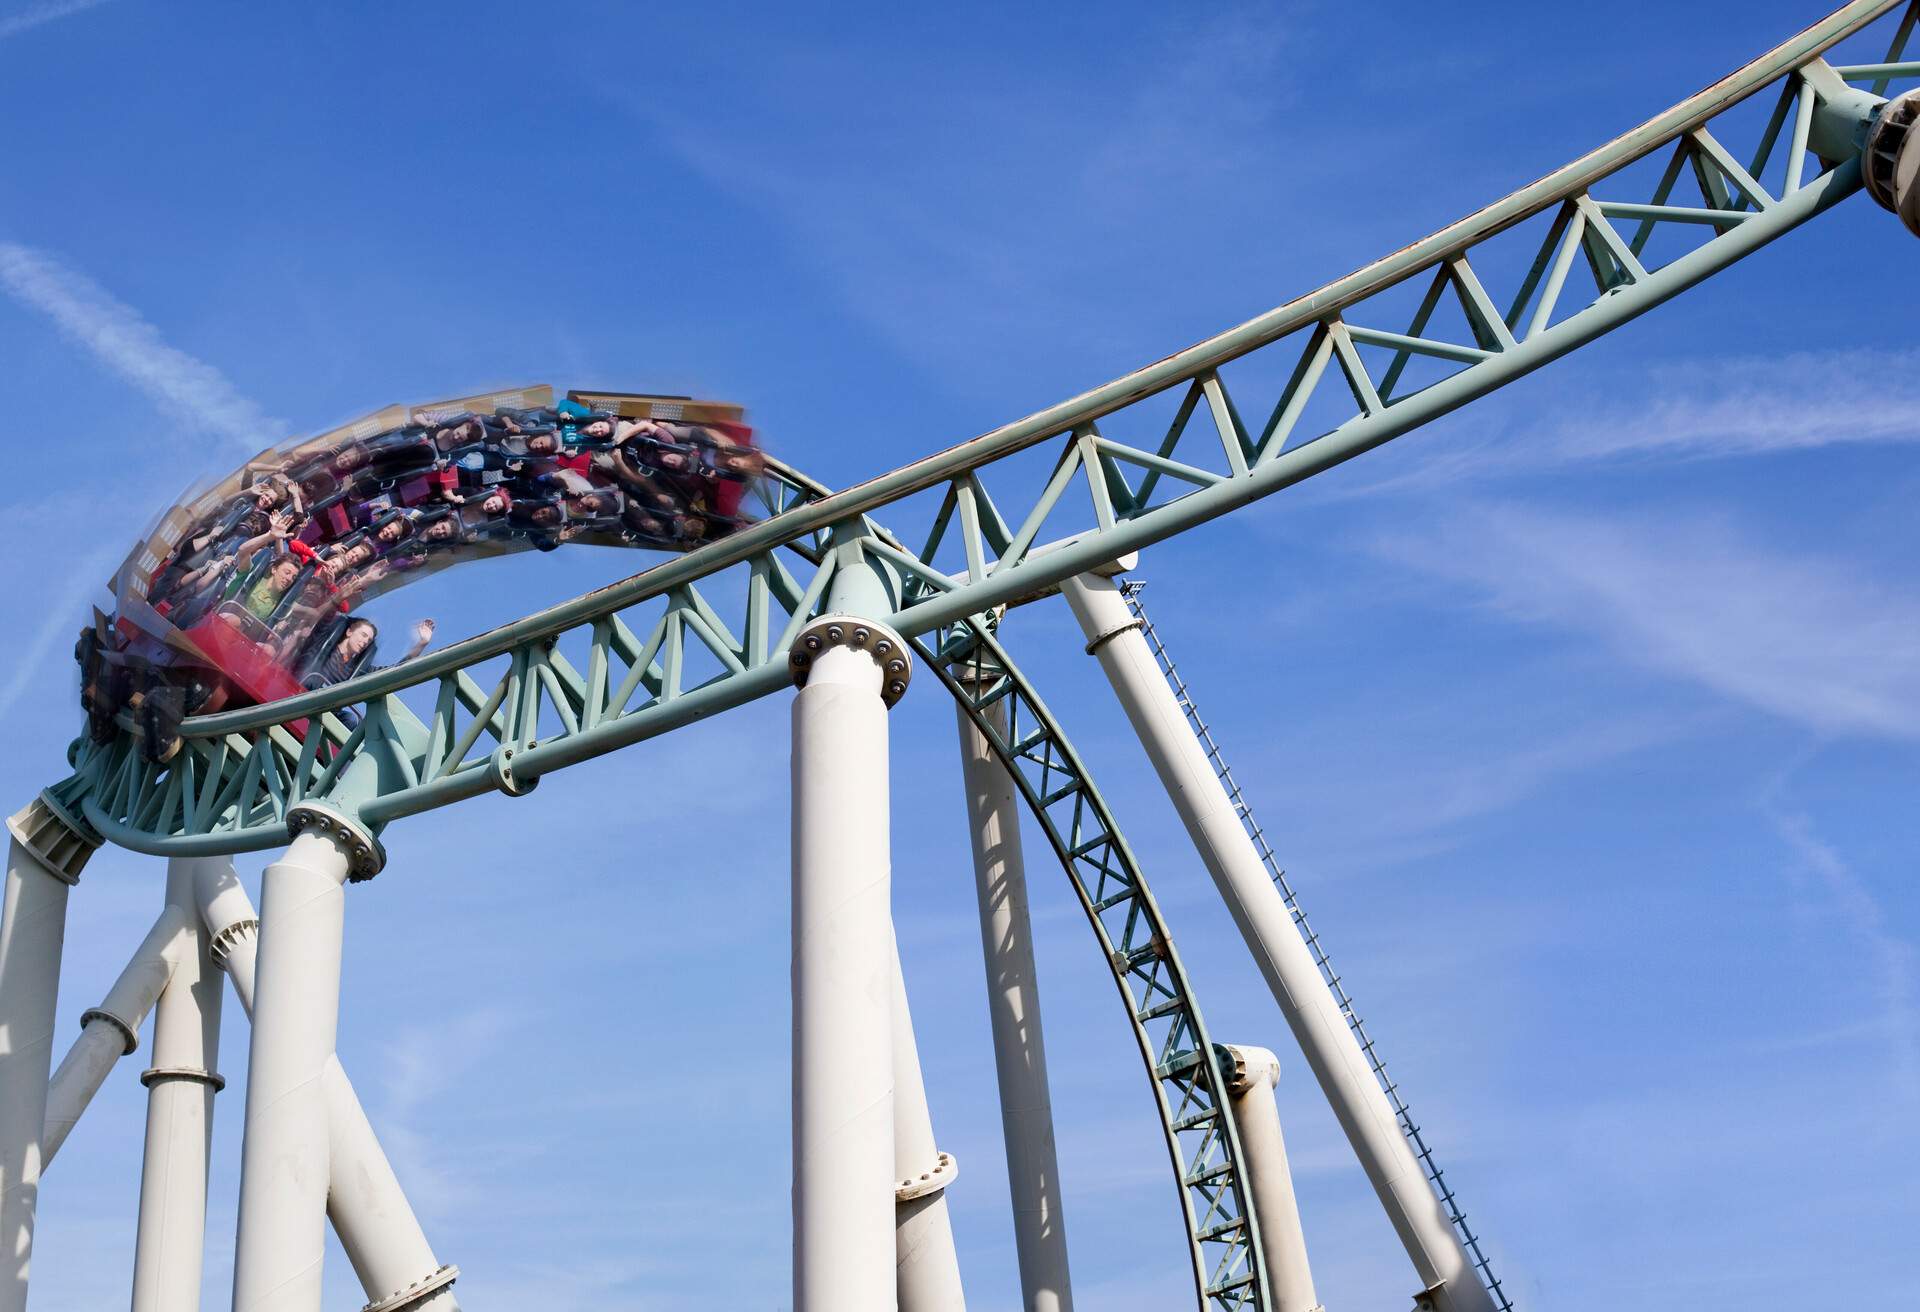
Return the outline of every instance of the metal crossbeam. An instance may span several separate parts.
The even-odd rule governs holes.
[[[145,768],[131,739],[76,748],[75,775],[59,789],[107,839],[137,850],[173,854],[240,852],[276,843],[287,806],[335,788],[348,761],[369,753],[381,762],[375,795],[354,801],[372,826],[493,790],[521,793],[544,775],[784,688],[786,646],[820,604],[835,570],[873,564],[895,580],[893,626],[907,637],[934,632],[1238,509],[1353,458],[1595,340],[1837,204],[1860,187],[1859,158],[1816,160],[1872,107],[1819,54],[1896,6],[1895,0],[1856,0],[1736,73],[1571,165],[1422,241],[1220,336],[1033,416],[837,494],[776,465],[765,487],[767,519],[685,557],[413,662],[273,704],[186,721],[182,754],[166,768]],[[1771,92],[1777,111],[1749,155],[1737,156],[1726,110]],[[1255,355],[1288,381],[1271,396],[1221,371]],[[1900,76],[1910,10],[1883,63],[1848,70],[1877,87]],[[1530,267],[1507,268],[1493,243],[1537,231],[1540,239]],[[1667,172],[1650,192],[1631,191],[1634,164],[1670,150]],[[1415,279],[1432,280],[1411,324],[1392,311],[1398,287]],[[873,521],[880,512],[911,531],[918,553]],[[1703,203],[1675,205],[1673,191],[1689,172]],[[1441,305],[1457,305],[1463,325],[1451,334],[1434,323]],[[1654,229],[1686,239],[1677,252],[1648,239]],[[1019,459],[1051,441],[1051,463]],[[1256,432],[1241,421],[1242,411],[1267,416]],[[1408,383],[1417,360],[1426,381]]]
[[[1269,1312],[1267,1275],[1255,1217],[1247,1203],[1245,1159],[1227,1102],[1226,1081],[1171,935],[1140,867],[1083,762],[1046,706],[982,623],[962,620],[912,642],[923,666],[935,672],[1004,765],[1059,860],[1100,944],[1128,1010],[1129,1023],[1152,1079],[1157,1107],[1181,1191],[1181,1202],[1200,1305],[1215,1312]],[[1004,699],[1008,710],[1003,733],[984,712]]]
[[[1435,1158],[1419,1124],[1415,1122],[1397,1084],[1388,1074],[1386,1065],[1333,964],[1319,934],[1315,931],[1239,785],[1140,598],[1145,582],[1134,580],[1121,582],[1119,589],[1142,626],[1142,634],[1185,717],[1284,902],[1346,1024],[1353,1033],[1375,1079],[1391,1104],[1400,1128],[1461,1241],[1477,1275],[1502,1312],[1513,1312],[1511,1303]]]

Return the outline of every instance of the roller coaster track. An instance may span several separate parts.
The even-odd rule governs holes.
[[[786,470],[769,480],[765,520],[686,556],[412,662],[294,698],[186,721],[186,749],[165,768],[146,764],[130,740],[75,746],[72,777],[49,791],[55,804],[120,846],[163,855],[216,854],[260,849],[282,841],[286,808],[302,798],[326,797],[372,827],[494,790],[521,793],[547,774],[776,691],[788,682],[786,646],[816,609],[837,570],[874,568],[889,578],[895,629],[921,636],[1270,496],[1487,394],[1635,318],[1829,209],[1861,187],[1861,134],[1891,80],[1920,76],[1920,63],[1902,62],[1915,17],[1909,6],[1881,62],[1835,70],[1821,53],[1897,6],[1897,0],[1855,0],[1763,56],[1629,133],[1442,231],[1234,329],[1049,409],[836,494]],[[1737,156],[1713,128],[1743,101],[1772,94],[1773,108],[1751,149]],[[1243,401],[1257,392],[1259,366],[1286,381],[1261,397],[1266,419],[1249,427],[1222,373],[1231,365],[1253,377],[1235,384]],[[1376,327],[1396,288],[1426,286],[1403,332]],[[1635,165],[1665,152],[1666,165],[1648,190],[1628,191]],[[917,521],[917,550],[875,523],[880,512]],[[1338,403],[1345,417],[1316,433],[1299,431],[1310,408]],[[1704,238],[1661,262],[1654,235]],[[1524,257],[1507,266],[1496,244],[1523,240]],[[1700,192],[1699,205],[1674,203],[1684,179]],[[335,712],[360,708],[351,730]],[[1046,445],[1053,459],[1019,459]],[[378,770],[345,768],[365,756]]]
[[[1244,1160],[1236,1127],[1225,1103],[1226,1080],[1169,930],[1137,861],[1078,753],[1034,689],[983,625],[961,619],[912,644],[925,667],[936,673],[1009,772],[1066,873],[1127,1004],[1130,1027],[1152,1077],[1157,1107],[1177,1178],[1200,1306],[1221,1311],[1268,1308],[1263,1251],[1257,1237],[1257,1217],[1246,1204]],[[1004,731],[986,714],[987,708],[1005,702]]]
[[[771,461],[759,522],[693,553],[409,663],[280,702],[186,721],[181,751],[164,766],[147,762],[132,731],[70,749],[71,775],[43,796],[79,834],[171,857],[236,853],[283,844],[292,807],[321,798],[369,828],[495,790],[518,796],[549,774],[777,691],[790,681],[788,648],[845,571],[872,570],[884,583],[893,625],[953,694],[1007,768],[1066,871],[1127,1003],[1175,1169],[1200,1303],[1223,1310],[1269,1307],[1264,1261],[1220,1063],[1151,890],[1077,752],[991,634],[1001,607],[1306,480],[1506,385],[1628,322],[1821,214],[1860,189],[1862,132],[1891,84],[1920,75],[1905,55],[1920,3],[1909,4],[1877,63],[1834,68],[1821,57],[1831,46],[1900,7],[1900,0],[1855,0],[1740,70],[1612,142],[1444,230],[1232,330],[1026,418],[838,493]],[[1744,103],[1773,96],[1757,137],[1736,154],[1728,123]],[[1368,1041],[1365,1047],[1426,1167],[1433,1163]],[[1301,923],[1350,1024],[1360,1024],[1305,922]],[[1240,405],[1257,396],[1264,419],[1249,426]],[[1004,732],[984,712],[999,702],[1009,711]],[[1468,1233],[1479,1272],[1506,1305]],[[1453,1222],[1465,1223],[1433,1170]],[[1674,198],[1690,184],[1699,204]]]
[[[1337,971],[1319,933],[1313,928],[1298,897],[1190,691],[1139,597],[1146,584],[1137,580],[1124,583],[1120,588],[1180,709],[1225,790],[1230,803],[1279,893],[1327,988],[1389,1104],[1400,1129],[1461,1242],[1473,1268],[1501,1312],[1511,1312],[1511,1304],[1455,1194],[1394,1079],[1388,1073],[1384,1059]]]

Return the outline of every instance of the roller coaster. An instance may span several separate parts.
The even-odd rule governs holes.
[[[1143,868],[1068,735],[998,638],[1023,606],[1065,598],[1199,852],[1411,1262],[1415,1307],[1454,1312],[1513,1307],[1126,574],[1139,551],[1332,469],[1600,338],[1864,190],[1920,236],[1920,104],[1920,61],[1906,58],[1920,2],[1857,0],[1639,127],[1439,232],[1226,332],[1045,410],[840,491],[767,456],[736,526],[629,578],[401,664],[181,720],[169,751],[156,751],[151,723],[122,709],[73,741],[66,774],[12,818],[0,943],[0,1312],[24,1312],[40,1177],[94,1094],[154,1015],[132,1307],[199,1309],[223,975],[252,1019],[232,1307],[238,1312],[319,1309],[326,1223],[332,1223],[375,1312],[455,1309],[457,1270],[430,1246],[335,1053],[345,886],[380,874],[388,825],[489,793],[523,796],[549,775],[792,687],[793,693],[793,1306],[806,1312],[945,1312],[965,1306],[945,1201],[959,1164],[936,1147],[893,937],[889,900],[888,711],[919,675],[946,688],[959,714],[1024,1307],[1051,1312],[1073,1307],[1016,810],[1022,804],[1064,871],[1127,1016],[1167,1147],[1200,1308],[1306,1312],[1318,1307],[1274,1101],[1271,1053],[1215,1041]],[[161,916],[55,1070],[53,1020],[68,893],[102,842],[169,859]],[[276,848],[257,913],[232,872],[233,855]],[[1829,62],[1843,41],[1873,62]]]

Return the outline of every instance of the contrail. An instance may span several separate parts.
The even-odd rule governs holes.
[[[47,610],[47,617],[24,649],[15,653],[16,671],[0,691],[0,717],[4,717],[20,697],[47,668],[47,662],[63,641],[69,644],[78,632],[78,618],[73,611],[73,603],[97,592],[101,574],[115,562],[119,552],[112,548],[103,548],[88,555],[76,566]],[[56,662],[56,668],[71,669],[65,662]]]
[[[18,243],[0,242],[0,285],[18,301],[50,317],[62,333],[142,391],[180,422],[256,452],[284,435],[283,426],[238,391],[219,370],[167,344],[152,324],[89,278],[49,255]]]
[[[50,2],[37,5],[11,16],[0,19],[0,41],[31,29],[92,8],[107,0],[50,0]]]

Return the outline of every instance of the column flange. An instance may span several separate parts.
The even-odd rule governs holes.
[[[453,1284],[461,1273],[455,1264],[446,1264],[418,1281],[381,1299],[367,1303],[361,1312],[399,1312],[423,1299],[429,1294]]]
[[[897,1202],[907,1202],[946,1189],[958,1176],[957,1159],[950,1153],[939,1150],[934,1168],[897,1182],[895,1193]]]
[[[333,839],[348,856],[348,882],[365,882],[380,873],[386,862],[385,848],[367,827],[331,805],[321,802],[300,802],[290,809],[287,818],[288,835],[292,838],[310,830],[319,832]]]
[[[82,869],[104,840],[90,826],[70,814],[48,790],[43,790],[34,800],[7,820],[7,827],[17,841],[32,854],[50,875],[70,885],[77,884]]]
[[[882,622],[844,614],[829,614],[818,617],[803,628],[790,648],[789,665],[795,687],[805,687],[816,657],[831,647],[842,646],[866,652],[883,673],[880,695],[889,709],[905,694],[913,673],[913,660],[910,648],[895,630]]]
[[[218,1073],[195,1067],[154,1067],[141,1072],[140,1081],[143,1087],[151,1088],[155,1083],[172,1080],[181,1080],[209,1085],[217,1093],[226,1087],[226,1079]]]

